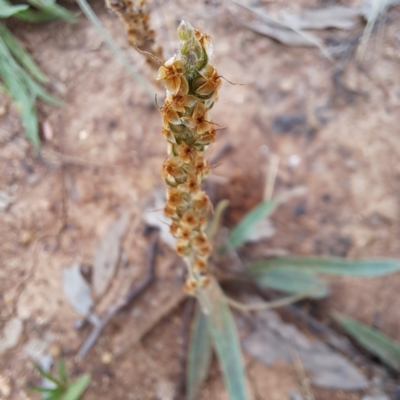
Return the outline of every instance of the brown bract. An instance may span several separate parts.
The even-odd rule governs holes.
[[[168,91],[174,94],[177,94],[182,86],[186,86],[187,82],[185,78],[182,74],[183,74],[183,65],[181,60],[179,60],[174,56],[165,63],[164,65],[159,68],[158,73],[157,80],[163,80]]]
[[[202,134],[209,130],[211,127],[209,120],[210,117],[203,103],[199,102],[195,104],[191,117],[186,117],[182,118],[182,122],[191,129],[195,130],[197,134]]]
[[[215,67],[211,65],[207,65],[201,72],[200,70],[200,75],[205,79],[205,83],[200,86],[196,91],[197,94],[203,96],[207,96],[213,93],[218,91],[222,84],[221,79]]]

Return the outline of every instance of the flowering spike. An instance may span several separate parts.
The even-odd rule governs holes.
[[[211,121],[210,111],[218,97],[218,91],[221,86],[221,79],[215,67],[208,63],[212,50],[211,37],[193,28],[189,23],[182,21],[177,30],[178,37],[182,41],[179,52],[160,67],[157,79],[163,81],[168,95],[161,110],[163,126],[162,133],[168,143],[168,157],[162,166],[162,175],[167,185],[167,201],[164,211],[166,216],[172,219],[170,231],[173,236],[179,239],[176,245],[177,254],[185,258],[188,268],[188,278],[185,285],[185,291],[189,294],[195,295],[198,289],[207,285],[210,279],[207,273],[207,260],[211,253],[212,248],[205,233],[207,220],[206,216],[211,207],[211,203],[205,192],[201,191],[200,185],[210,171],[210,165],[204,158],[204,152],[208,145],[215,141],[216,132]]]

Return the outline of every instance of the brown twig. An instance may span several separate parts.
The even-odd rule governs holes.
[[[154,271],[156,252],[159,232],[155,231],[151,237],[148,253],[147,268],[146,275],[142,281],[138,285],[132,284],[127,294],[123,297],[117,300],[117,302],[111,305],[105,312],[98,323],[94,327],[90,334],[83,343],[77,354],[77,359],[82,360],[96,342],[104,329],[113,317],[121,310],[131,303],[135,299],[143,293],[153,280],[155,275]]]

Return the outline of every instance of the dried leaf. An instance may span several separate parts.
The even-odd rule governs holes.
[[[334,317],[347,332],[368,351],[375,355],[388,365],[400,373],[400,343],[394,341],[382,333],[363,324],[351,318],[345,316],[339,313],[335,312]]]
[[[23,322],[19,317],[15,317],[11,319],[4,325],[2,334],[0,337],[0,354],[5,352],[7,350],[16,346],[23,331]]]
[[[121,248],[121,242],[129,225],[130,218],[128,213],[123,213],[118,220],[112,222],[99,243],[94,256],[93,267],[93,289],[95,296],[101,296],[107,289],[112,278],[114,277],[120,256]]]
[[[143,214],[143,219],[147,225],[160,229],[160,236],[163,241],[171,248],[175,249],[175,245],[176,239],[170,234],[169,230],[170,220],[165,217],[163,210],[166,200],[166,194],[164,189],[155,189],[152,194],[152,199],[149,205],[146,209]]]
[[[295,27],[298,29],[312,29],[321,30],[329,28],[335,28],[344,30],[348,30],[355,27],[360,16],[360,12],[357,10],[342,6],[334,6],[321,9],[306,10],[298,14],[282,13],[280,14],[283,22],[288,25]]]
[[[193,330],[189,348],[188,359],[186,383],[186,400],[194,400],[198,393],[208,374],[211,362],[212,352],[212,348],[211,337],[209,331],[209,322],[207,317],[198,307],[193,326]]]
[[[308,47],[316,47],[316,43],[319,43],[320,46],[324,46],[323,45],[322,41],[316,36],[312,34],[308,33],[308,38],[294,31],[283,28],[274,27],[266,24],[262,22],[253,21],[253,22],[243,24],[245,27],[258,33],[267,36],[276,40],[283,44],[291,46]],[[309,40],[310,36],[314,40],[312,41]]]
[[[271,311],[264,311],[257,314],[257,329],[244,339],[244,348],[249,354],[267,365],[271,365],[276,360],[282,360],[288,362],[292,362],[292,346],[294,346],[299,355],[301,361],[309,375],[312,383],[323,388],[346,390],[360,390],[368,387],[368,381],[358,368],[341,355],[336,353],[323,343],[317,340],[310,340],[304,335],[293,325],[287,324],[282,322],[278,314]]]
[[[63,269],[63,290],[70,304],[74,309],[77,312],[84,317],[88,316],[93,305],[93,301],[90,292],[90,288],[88,284],[82,275],[79,264],[74,264],[71,268],[67,268]]]

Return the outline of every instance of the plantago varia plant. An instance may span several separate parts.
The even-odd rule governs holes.
[[[208,284],[210,279],[207,273],[207,260],[211,252],[211,246],[205,233],[208,212],[211,204],[207,194],[201,190],[201,184],[210,172],[210,166],[203,153],[209,144],[215,141],[216,131],[211,120],[210,111],[218,97],[218,91],[221,85],[221,79],[215,67],[208,63],[212,52],[212,43],[210,37],[193,28],[190,24],[182,21],[178,29],[178,36],[181,41],[179,52],[159,68],[158,79],[164,82],[167,92],[167,97],[161,110],[163,126],[162,132],[168,143],[168,157],[162,166],[162,175],[167,185],[167,200],[164,210],[165,215],[171,219],[170,233],[177,238],[176,249],[177,253],[184,258],[188,269],[188,275],[185,285],[185,292],[195,295],[198,289]]]

